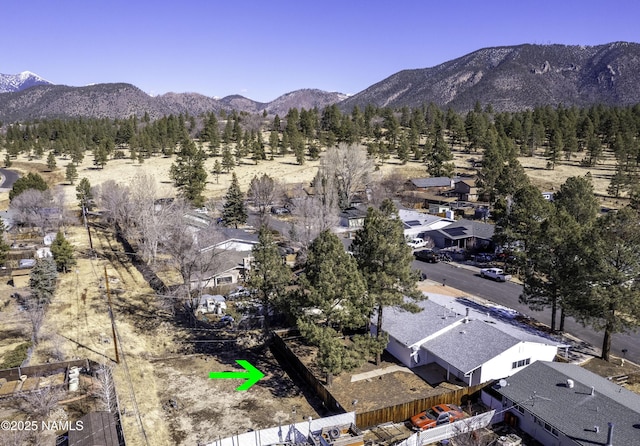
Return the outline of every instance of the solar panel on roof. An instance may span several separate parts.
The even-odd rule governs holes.
[[[406,221],[405,224],[409,226],[420,226],[421,224],[421,222],[417,220],[409,220],[411,221]]]

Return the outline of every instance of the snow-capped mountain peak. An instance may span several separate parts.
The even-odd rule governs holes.
[[[24,71],[15,75],[0,74],[0,93],[15,92],[38,85],[51,85],[52,83],[39,76],[36,74],[29,71]]]

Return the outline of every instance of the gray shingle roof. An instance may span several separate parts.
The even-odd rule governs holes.
[[[480,320],[470,320],[469,322],[458,326],[423,344],[423,348],[436,355],[459,370],[468,373],[478,368],[488,361],[521,342],[520,340]]]
[[[418,305],[423,309],[418,313],[411,313],[390,307],[385,307],[383,314],[383,330],[388,333],[406,346],[410,346],[432,335],[456,322],[460,321],[464,319],[464,315],[448,309],[429,300],[418,302]]]
[[[495,230],[495,225],[484,223],[471,220],[461,219],[439,230],[445,237],[454,240],[475,237],[480,239],[489,240],[493,237]]]
[[[419,178],[411,179],[411,181],[415,187],[419,188],[440,187],[451,187],[452,179],[448,177],[432,177],[428,178]]]
[[[607,422],[614,422],[613,445],[640,445],[640,396],[574,364],[537,361],[507,379],[507,386],[497,389],[498,392],[569,437],[573,438],[579,445],[605,444],[607,437]],[[567,379],[572,379],[575,385],[571,389],[567,384]],[[595,432],[594,426],[599,426],[599,432]],[[591,395],[591,387],[595,389]]]

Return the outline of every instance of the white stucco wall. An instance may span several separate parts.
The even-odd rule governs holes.
[[[557,352],[557,347],[555,346],[538,343],[528,342],[521,342],[485,363],[479,371],[473,372],[480,374],[478,383],[485,382],[496,379],[504,378],[508,377],[521,370],[527,366],[513,368],[512,363],[518,361],[528,359],[530,360],[529,364],[539,360],[546,361],[553,361]]]

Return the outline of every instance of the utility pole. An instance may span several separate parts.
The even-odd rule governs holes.
[[[111,321],[113,341],[114,345],[115,353],[115,362],[119,365],[119,356],[117,340],[116,336],[115,323],[112,307],[108,276],[107,274],[106,264],[104,267],[105,282],[105,286],[108,302],[108,310]]]
[[[82,207],[82,211],[84,223],[88,233],[88,237],[90,246],[90,249],[93,253],[93,247],[91,235],[86,213],[86,207],[83,203]]]

